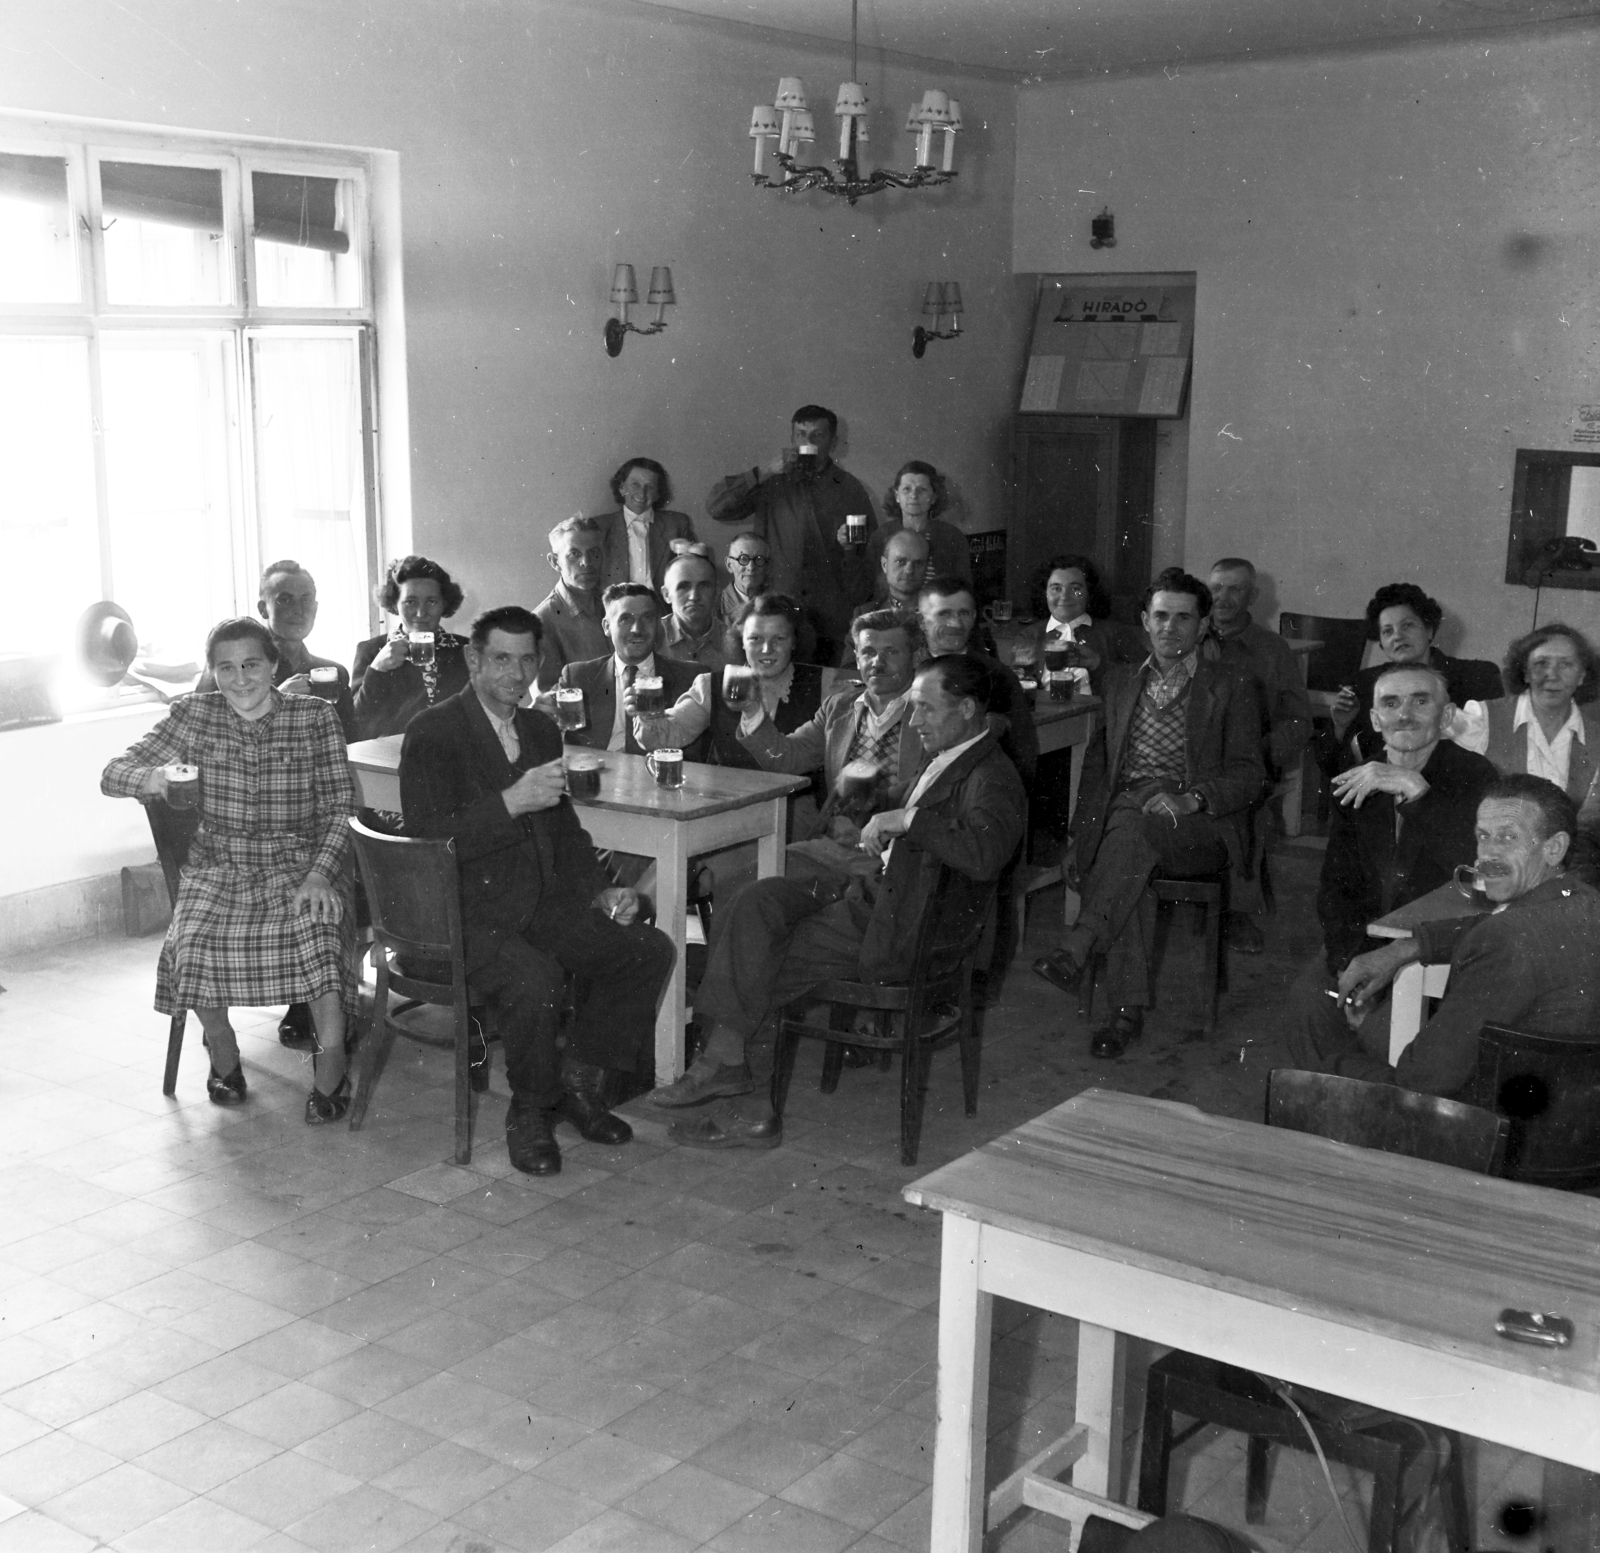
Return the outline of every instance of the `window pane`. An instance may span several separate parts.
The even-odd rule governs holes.
[[[8,607],[0,613],[0,651],[57,651],[66,648],[72,623],[81,611],[102,597],[98,560],[94,462],[89,395],[87,342],[78,338],[35,339],[0,336],[0,535],[9,574],[27,585],[12,588]]]
[[[358,341],[354,331],[320,333],[262,330],[250,334],[254,398],[257,501],[262,563],[285,558],[298,560],[316,579],[320,611],[310,647],[321,656],[348,663],[357,641],[369,634],[366,493],[361,437],[362,422]]]
[[[106,162],[100,164],[103,233],[108,301],[118,304],[218,305],[232,300],[231,267],[226,246],[221,172],[217,169]]]
[[[220,334],[173,336],[123,335],[106,333],[102,345],[102,394],[114,596],[132,617],[142,645],[157,658],[178,662],[200,658],[207,630],[221,618],[235,613],[234,522],[229,458],[231,337]]]
[[[352,307],[360,305],[359,269],[349,239],[353,181],[326,177],[259,172],[252,173],[253,225],[256,302],[261,306]]]
[[[66,159],[0,153],[0,301],[29,303],[70,302],[79,298],[79,282],[72,221],[68,203]]]

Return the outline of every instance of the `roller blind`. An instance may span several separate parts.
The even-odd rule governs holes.
[[[340,180],[333,178],[261,172],[251,174],[254,211],[254,234],[258,239],[342,254],[349,251],[349,235],[339,228],[338,194]]]
[[[218,169],[106,161],[100,164],[103,215],[108,219],[123,217],[218,234],[224,231],[222,176]]]
[[[31,203],[65,207],[67,201],[66,163],[63,158],[0,153],[0,197],[23,200]]]

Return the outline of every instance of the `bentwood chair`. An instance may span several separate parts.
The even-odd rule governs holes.
[[[827,1042],[820,1087],[825,1094],[836,1090],[847,1046],[901,1055],[900,1156],[903,1166],[917,1161],[931,1051],[953,1039],[959,1043],[966,1116],[976,1115],[980,1056],[972,993],[972,968],[995,896],[994,884],[979,884],[943,865],[919,924],[910,979],[903,983],[882,985],[839,980],[820,983],[806,1001],[827,1005],[827,1024],[791,1012],[779,1020],[771,1092],[773,1108],[781,1121],[800,1039],[809,1038]]]
[[[1567,1038],[1487,1024],[1480,1030],[1477,1067],[1465,1093],[1471,1104],[1491,1109],[1509,1124],[1504,1174],[1510,1179],[1562,1189],[1581,1190],[1600,1185],[1600,1037]]]
[[[175,809],[160,797],[143,801],[171,905],[176,909],[181,873],[200,822],[200,809]],[[188,1011],[180,1009],[171,1016],[162,1091],[168,1098],[174,1095]]]
[[[1209,1423],[1247,1434],[1246,1522],[1262,1522],[1269,1490],[1270,1450],[1274,1444],[1306,1452],[1314,1450],[1310,1430],[1326,1457],[1373,1474],[1367,1545],[1371,1553],[1394,1553],[1404,1516],[1404,1486],[1414,1463],[1432,1458],[1447,1542],[1453,1553],[1467,1553],[1471,1528],[1460,1437],[1453,1431],[1431,1429],[1408,1419],[1175,1349],[1151,1365],[1147,1380],[1138,1501],[1141,1510],[1161,1515],[1166,1509],[1172,1450]],[[1267,1124],[1493,1175],[1500,1172],[1508,1130],[1506,1120],[1478,1107],[1339,1076],[1280,1069],[1269,1074]],[[1180,1435],[1173,1425],[1179,1415],[1195,1421]]]
[[[455,1051],[455,1163],[466,1165],[471,1156],[473,1022],[466,979],[457,861],[452,840],[424,840],[386,835],[352,818],[350,825],[370,911],[376,979],[372,1022],[360,1046],[349,1128],[360,1130],[395,1035]],[[448,1007],[452,1013],[452,1034],[438,1038],[397,1021],[394,1015],[420,1003]],[[396,1010],[390,1007],[391,992],[412,1001]]]

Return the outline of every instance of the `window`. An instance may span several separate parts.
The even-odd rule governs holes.
[[[0,539],[12,561],[12,608],[0,613],[0,654],[62,652],[77,618],[90,603],[112,598],[132,615],[143,653],[156,665],[198,660],[207,628],[226,614],[253,612],[262,563],[293,556],[316,576],[320,605],[312,649],[344,661],[372,627],[370,592],[378,549],[375,336],[369,208],[373,171],[366,155],[19,121],[0,119]],[[68,673],[60,681],[68,706],[89,704],[90,692]]]

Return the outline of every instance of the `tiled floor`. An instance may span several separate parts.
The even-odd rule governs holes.
[[[537,1183],[510,1170],[503,1145],[504,1077],[480,1107],[472,1167],[453,1167],[445,1056],[398,1044],[364,1132],[302,1125],[307,1063],[279,1046],[267,1011],[238,1019],[251,1102],[237,1113],[209,1105],[193,1025],[175,1101],[159,1093],[166,1021],[149,1010],[157,940],[83,942],[0,969],[0,1549],[544,1550],[902,1553],[927,1546],[933,1437],[938,1225],[898,1195],[914,1177],[1094,1082],[1254,1115],[1274,1056],[1272,1012],[1292,965],[1315,947],[1305,914],[1315,855],[1284,858],[1266,958],[1235,962],[1222,1035],[1207,1039],[1189,1024],[1196,940],[1174,933],[1160,1014],[1127,1062],[1094,1065],[1064,1000],[1020,969],[988,1016],[979,1117],[963,1117],[954,1053],[936,1059],[920,1166],[897,1164],[894,1075],[847,1071],[836,1096],[816,1093],[816,1049],[801,1054],[785,1146],[769,1154],[704,1154],[673,1148],[646,1106],[634,1105],[635,1143],[603,1151],[563,1131],[564,1173]],[[1002,1303],[993,1362],[991,1477],[1010,1470],[1071,1420],[1072,1324]],[[1313,1464],[1291,1456],[1280,1465],[1260,1547],[1332,1550],[1346,1545]],[[1233,1525],[1243,1512],[1239,1441],[1212,1433],[1186,1450],[1186,1502]],[[1024,1511],[989,1540],[1009,1553],[1066,1547],[1061,1529]],[[1478,1461],[1479,1498],[1490,1508],[1535,1469],[1488,1451]],[[1053,896],[1034,907],[1033,951],[1048,942]]]

